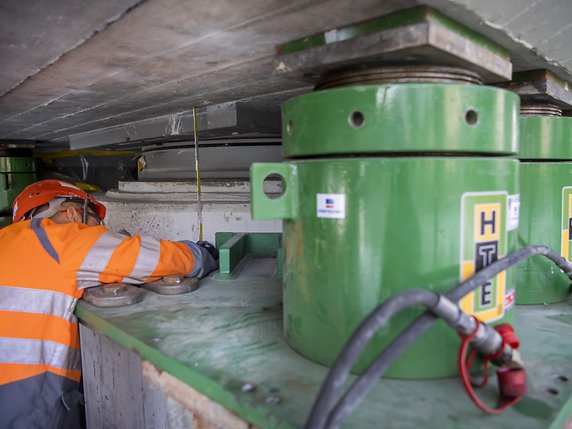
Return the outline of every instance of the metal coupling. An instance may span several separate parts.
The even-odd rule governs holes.
[[[447,324],[453,328],[458,332],[462,331],[466,322],[463,318],[463,316],[467,316],[456,304],[447,298],[443,295],[437,294],[438,299],[436,305],[428,309],[437,316],[444,320]]]
[[[493,360],[494,364],[501,367],[518,368],[523,368],[524,364],[518,352],[509,345],[504,343],[501,334],[493,328],[483,323],[480,323],[477,331],[470,345],[476,349],[479,354],[485,356],[498,355]],[[453,302],[443,295],[439,294],[436,305],[429,310],[433,313],[441,318],[458,333],[465,336],[471,334],[477,327],[477,322],[475,318],[465,313]]]
[[[503,341],[501,335],[493,328],[483,323],[481,323],[475,337],[471,342],[471,346],[477,350],[479,354],[484,355],[493,355],[499,352],[503,346]]]

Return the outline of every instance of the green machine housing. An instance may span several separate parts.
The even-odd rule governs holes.
[[[36,181],[36,163],[30,151],[22,150],[8,150],[4,151],[0,151],[0,227],[3,227],[11,223],[12,203],[16,196],[28,185]]]
[[[523,209],[521,213],[521,224],[519,228],[519,248],[532,244],[543,244],[559,252],[570,261],[572,250],[572,117],[534,116],[520,116],[520,146],[519,157],[521,161],[521,201]],[[561,302],[569,298],[570,279],[549,261],[538,256],[527,261],[519,266],[517,304],[537,304]]]
[[[288,162],[253,165],[251,170],[253,218],[258,219],[283,219],[284,271],[283,275],[284,325],[286,340],[298,352],[319,363],[330,366],[352,332],[371,310],[392,295],[413,288],[423,288],[442,293],[446,292],[478,269],[515,250],[517,245],[519,162],[511,158],[517,151],[517,124],[519,100],[516,94],[497,88],[458,84],[385,84],[354,86],[314,92],[289,100],[283,107],[283,150]],[[455,375],[458,341],[456,333],[440,321],[393,364],[386,375],[401,378],[429,378]],[[462,300],[460,306],[486,322],[511,322],[515,289],[515,272],[509,271]],[[421,313],[412,309],[397,316],[376,335],[354,368],[358,372],[362,371],[397,334]],[[277,174],[282,177],[285,187],[282,197],[273,200],[263,192],[263,184],[266,177]]]

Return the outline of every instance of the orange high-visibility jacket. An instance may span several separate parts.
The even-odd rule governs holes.
[[[77,319],[74,315],[75,306],[85,288],[103,283],[120,282],[137,284],[158,279],[166,275],[180,274],[187,275],[193,271],[194,259],[192,253],[185,244],[161,240],[144,236],[128,237],[111,232],[102,226],[89,226],[78,223],[58,224],[48,219],[35,219],[16,223],[0,230],[0,426],[18,425],[32,427],[38,419],[38,427],[52,427],[41,419],[47,419],[50,407],[59,407],[60,395],[80,380],[80,360]],[[33,395],[45,402],[46,412],[33,411],[38,415],[29,417],[36,420],[18,420],[18,396],[28,403]],[[6,398],[10,398],[10,410],[6,410]],[[38,404],[27,404],[28,409],[38,408]]]

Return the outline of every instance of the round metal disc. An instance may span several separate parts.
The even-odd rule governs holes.
[[[83,299],[92,304],[99,307],[117,307],[131,305],[141,301],[143,297],[142,291],[138,288],[134,286],[121,283],[113,283],[87,289],[83,295]]]
[[[473,72],[462,69],[450,67],[443,67],[427,65],[411,65],[407,66],[401,66],[370,68],[346,71],[332,74],[326,76],[316,85],[315,90],[321,90],[325,89],[355,85],[382,84],[413,83],[456,83],[479,84],[483,83],[480,76]]]
[[[530,115],[553,116],[562,116],[562,108],[558,106],[551,104],[541,104],[527,103],[525,102],[521,104],[520,111],[520,115]]]
[[[166,276],[159,280],[141,285],[146,289],[158,294],[165,295],[175,295],[188,293],[197,289],[199,280],[196,278],[190,278],[182,276]]]

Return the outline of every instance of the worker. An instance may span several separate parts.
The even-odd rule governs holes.
[[[77,319],[74,315],[75,306],[86,288],[105,283],[121,283],[139,284],[159,279],[169,275],[186,275],[192,277],[203,277],[217,266],[211,250],[189,241],[173,242],[146,236],[130,237],[112,232],[102,225],[106,210],[104,205],[74,185],[59,180],[44,180],[26,187],[13,202],[13,224],[0,230],[0,428],[65,428],[78,426],[77,411],[79,406],[80,358]]]

